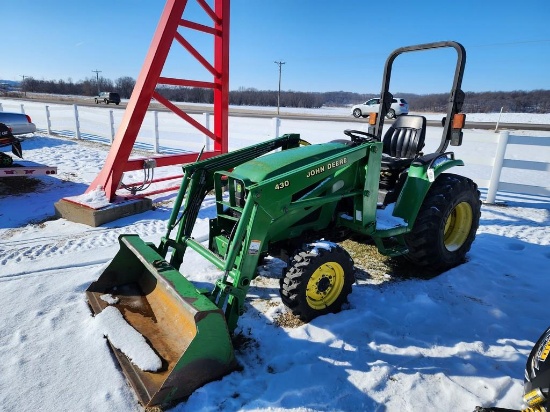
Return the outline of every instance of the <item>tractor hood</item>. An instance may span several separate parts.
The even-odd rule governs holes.
[[[342,143],[331,142],[329,143],[303,146],[269,154],[256,158],[235,168],[231,175],[243,181],[247,185],[258,182],[264,181],[268,179],[296,169],[334,155],[350,147]]]

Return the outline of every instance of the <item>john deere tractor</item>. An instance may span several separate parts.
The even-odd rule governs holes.
[[[354,264],[348,253],[337,242],[353,234],[369,236],[383,255],[400,256],[420,268],[442,271],[462,263],[474,240],[480,217],[480,199],[476,184],[467,178],[447,172],[453,167],[464,165],[446,147],[461,144],[465,116],[460,113],[464,96],[460,88],[465,62],[465,49],[457,42],[439,42],[396,49],[386,60],[379,113],[371,115],[367,131],[346,130],[343,137],[323,144],[308,145],[296,134],[288,134],[256,145],[184,166],[184,178],[169,221],[167,233],[157,245],[145,242],[136,235],[120,235],[120,251],[102,274],[87,290],[89,304],[96,315],[109,306],[116,307],[127,322],[143,335],[162,361],[162,368],[155,372],[139,370],[118,348],[113,350],[144,405],[167,404],[187,396],[204,383],[221,377],[236,367],[231,337],[244,310],[247,293],[263,258],[268,255],[283,259],[288,265],[280,280],[280,294],[283,302],[294,314],[307,321],[321,315],[340,310],[354,284]],[[457,51],[457,63],[440,146],[434,153],[423,153],[426,129],[426,118],[412,115],[398,117],[383,134],[384,120],[392,102],[389,86],[393,61],[401,53],[452,47]],[[189,248],[219,269],[221,276],[209,290],[199,289],[179,271]],[[208,240],[203,242],[193,238],[192,233],[203,199],[210,193],[214,193],[216,216],[210,220]],[[111,294],[113,299],[101,299],[104,294]]]

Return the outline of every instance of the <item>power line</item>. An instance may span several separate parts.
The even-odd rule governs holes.
[[[481,47],[491,47],[508,46],[512,46],[524,44],[530,44],[545,43],[550,42],[550,39],[541,39],[539,40],[533,40],[517,41],[511,42],[495,43],[487,44],[469,45],[468,48]]]
[[[96,73],[97,84],[98,94],[98,96],[100,92],[99,83],[99,73],[103,72],[102,71],[96,70],[92,70],[92,72]]]
[[[273,62],[279,66],[279,83],[278,90],[277,109],[277,114],[279,114],[280,108],[280,98],[281,84],[282,66],[284,64],[286,64],[286,62],[280,61]]]
[[[24,83],[26,77],[27,78],[31,76],[24,75],[20,75],[20,78],[21,76],[23,80],[24,94],[25,98],[26,96],[26,92],[25,81]]]

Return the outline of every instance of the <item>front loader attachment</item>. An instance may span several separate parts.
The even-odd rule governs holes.
[[[196,389],[210,381],[218,379],[235,369],[237,365],[229,333],[223,312],[180,273],[160,256],[152,245],[146,243],[136,235],[123,235],[119,238],[120,250],[96,282],[92,283],[86,291],[87,298],[94,314],[98,314],[111,305],[119,310],[127,323],[143,336],[162,361],[162,367],[157,372],[148,372],[140,369],[122,352],[109,342],[123,370],[143,405],[148,406],[169,404],[178,399],[186,398]]]
[[[168,225],[168,232],[158,247],[145,242],[136,235],[123,235],[119,236],[120,250],[98,279],[90,285],[86,293],[92,312],[108,325],[121,324],[122,328],[138,334],[139,346],[152,350],[160,359],[154,359],[154,365],[162,364],[160,369],[152,372],[147,365],[135,359],[133,353],[124,353],[123,343],[129,339],[125,336],[112,338],[108,333],[116,333],[119,329],[104,331],[125,375],[135,390],[142,404],[146,406],[167,405],[187,397],[196,389],[208,382],[222,377],[237,368],[230,333],[235,328],[250,281],[254,273],[256,265],[239,281],[229,282],[219,279],[211,292],[200,291],[179,272],[187,246],[193,249],[221,269],[227,266],[225,276],[241,277],[232,269],[241,247],[234,247],[229,263],[196,241],[191,236],[203,199],[214,187],[214,177],[235,167],[279,148],[283,150],[298,147],[302,142],[298,134],[290,134],[258,144],[184,166],[184,177]],[[245,227],[249,224],[243,224],[242,229],[234,234],[233,242],[244,237]],[[170,232],[178,226],[176,238],[170,238]],[[257,261],[258,256],[252,256],[247,262]]]

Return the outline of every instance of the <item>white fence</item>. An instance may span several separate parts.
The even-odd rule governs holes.
[[[549,155],[542,160],[518,159],[520,153],[533,153],[533,148],[550,148],[550,137],[539,137],[510,135],[508,131],[503,131],[498,134],[484,135],[480,137],[468,136],[468,144],[477,143],[481,145],[492,144],[488,150],[480,150],[475,156],[468,156],[467,165],[480,165],[491,169],[490,179],[480,179],[481,173],[469,176],[482,188],[487,188],[485,201],[490,204],[495,202],[497,191],[550,197],[550,170]],[[122,119],[123,110],[109,110],[66,105],[38,106],[34,103],[32,117],[35,124],[47,126],[41,130],[48,133],[83,139],[100,141],[107,144],[112,143],[116,130]],[[204,145],[208,151],[210,139],[205,136],[198,142],[196,129],[184,131],[186,145],[191,145],[183,149],[169,136],[182,133],[181,127],[175,128],[168,117],[169,113],[149,111],[144,122],[145,130],[141,129],[135,147],[157,153],[176,153],[191,150],[199,151]],[[281,129],[286,129],[279,118],[274,117],[270,119],[250,119],[262,132],[254,137],[269,138],[279,136]],[[507,171],[516,170],[524,173],[528,171],[544,173],[544,177],[535,179],[525,178],[521,180],[525,183],[514,183],[505,180]],[[193,116],[210,130],[209,112]],[[23,104],[5,103],[6,108],[10,111],[26,112]],[[246,139],[236,138],[231,149],[252,143]],[[161,130],[165,146],[160,145]],[[486,156],[490,149],[494,151],[494,156]],[[5,109],[0,101],[0,111]],[[284,124],[293,122],[285,120]],[[235,134],[241,135],[237,129]]]
[[[100,108],[84,106],[55,104],[42,106],[38,108],[37,104],[27,105],[33,108],[27,111],[24,104],[4,103],[0,102],[0,111],[14,111],[30,114],[38,130],[50,134],[97,141],[111,144],[115,137],[115,133],[122,119],[123,110],[107,110]],[[148,111],[134,148],[165,154],[186,151],[170,146],[160,146],[160,139],[161,133],[168,145],[171,140],[170,136],[182,134],[183,127],[174,127],[173,123],[169,117],[176,117],[174,113]],[[186,149],[198,151],[204,146],[207,151],[211,149],[211,139],[205,135],[201,141],[196,140],[197,131],[189,125],[186,138],[193,133],[192,145]],[[280,119],[274,117],[268,126],[268,130],[264,130],[263,137],[274,137],[279,136]],[[211,131],[210,113],[202,113],[202,115],[191,115],[199,122]]]
[[[550,148],[550,137],[542,137],[510,135],[509,131],[501,131],[498,135],[488,138],[485,136],[481,139],[470,139],[469,142],[496,143],[497,147],[494,157],[479,156],[469,160],[469,164],[487,165],[491,167],[491,174],[490,179],[486,180],[476,178],[476,183],[481,187],[487,188],[486,203],[494,203],[496,198],[497,191],[503,191],[508,192],[550,197],[550,164],[547,157],[545,161],[538,161],[526,159],[518,159],[509,156],[512,152],[516,158],[521,153],[532,153],[534,150],[523,150],[527,147]],[[547,184],[544,186],[529,184],[529,180],[524,183],[513,183],[502,180],[503,169],[511,169],[525,171],[545,172],[547,175],[546,179],[541,179]]]

